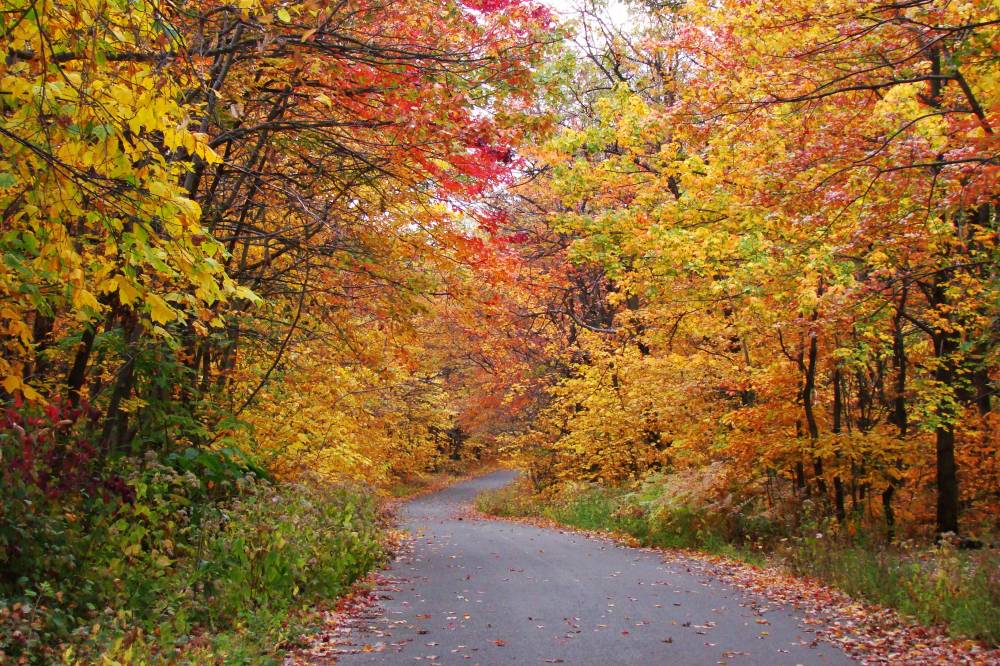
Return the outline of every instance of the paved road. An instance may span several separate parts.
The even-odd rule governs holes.
[[[854,664],[845,654],[823,642],[812,648],[814,637],[791,610],[769,606],[765,612],[742,592],[688,570],[683,561],[663,562],[655,552],[618,546],[566,532],[507,522],[473,520],[459,515],[480,491],[509,483],[515,474],[500,471],[412,501],[403,510],[404,523],[415,535],[413,552],[388,572],[397,583],[384,592],[383,608],[352,631],[351,640],[358,648],[367,645],[381,651],[343,655],[337,664],[542,665],[552,663],[611,666],[623,665],[756,664],[767,665]]]

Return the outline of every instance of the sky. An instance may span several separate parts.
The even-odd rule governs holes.
[[[624,3],[618,0],[608,0],[608,13],[616,25],[622,25],[628,21],[628,10]],[[542,2],[564,16],[568,16],[573,14],[574,7],[578,4],[579,0],[542,0]]]

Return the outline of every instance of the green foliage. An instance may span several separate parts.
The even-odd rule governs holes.
[[[212,602],[205,619],[209,625],[217,626],[252,609],[283,610],[303,600],[332,599],[376,564],[381,556],[373,502],[363,494],[344,488],[322,488],[299,485],[280,489],[263,486],[246,499],[236,502],[214,515],[207,529],[202,556],[191,571],[187,586],[201,589]]]
[[[3,587],[0,596],[0,655],[43,665],[60,658],[88,663],[102,652],[123,663],[270,663],[278,646],[292,640],[301,630],[294,621],[296,607],[334,598],[376,565],[381,558],[380,529],[373,500],[359,489],[301,483],[278,487],[256,477],[254,463],[223,451],[187,451],[160,459],[152,452],[142,459],[123,459],[115,465],[124,482],[122,499],[81,495],[70,502],[65,495],[46,503],[44,494],[36,494],[30,510],[4,514],[4,529],[16,529],[26,550],[16,558],[9,539],[5,542]],[[4,497],[4,506],[18,506],[19,498]]]
[[[207,486],[224,491],[231,491],[239,481],[251,474],[261,479],[272,480],[270,475],[264,468],[241,450],[229,448],[214,450],[204,450],[190,447],[182,451],[169,454],[164,458],[167,464],[183,472],[190,472],[205,482]]]
[[[475,505],[478,511],[488,514],[508,518],[529,517],[543,515],[546,505],[540,497],[533,494],[529,485],[522,478],[522,480],[494,490],[485,491],[476,496]]]
[[[580,490],[566,494],[553,504],[549,514],[552,519],[580,528],[590,530],[607,529],[608,525],[623,526],[627,524],[627,519],[623,520],[616,512],[620,500],[616,491],[602,489],[598,487],[587,487]]]

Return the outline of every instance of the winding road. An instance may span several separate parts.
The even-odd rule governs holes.
[[[510,522],[474,519],[461,514],[481,491],[510,483],[516,474],[499,471],[408,502],[401,513],[405,525],[414,535],[412,552],[395,563],[387,574],[396,582],[381,592],[383,607],[353,627],[349,639],[358,652],[339,657],[337,664],[415,664],[470,665],[519,664],[619,665],[754,664],[765,666],[856,663],[835,647],[818,641],[794,610],[763,603],[699,572],[690,560],[622,546],[573,533]]]

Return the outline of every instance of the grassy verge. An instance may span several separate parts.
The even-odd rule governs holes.
[[[923,546],[908,544],[889,548],[867,543],[864,539],[844,540],[819,539],[809,534],[789,540],[775,551],[775,556],[793,572],[817,578],[852,595],[899,611],[926,624],[945,624],[952,636],[978,639],[994,647],[1000,646],[1000,555],[992,551],[962,551],[951,545]]]
[[[994,646],[1000,645],[1000,556],[991,550],[961,551],[948,544],[921,547],[913,544],[889,547],[867,540],[862,536],[839,536],[813,530],[796,534],[784,533],[768,521],[741,518],[737,530],[730,521],[715,520],[703,510],[679,502],[663,502],[647,487],[638,491],[587,486],[570,486],[557,493],[535,495],[522,483],[482,494],[476,499],[479,511],[501,517],[542,517],[577,529],[607,531],[630,536],[645,546],[686,549],[720,555],[755,564],[777,563],[799,575],[812,577],[848,593],[897,610],[926,624],[939,623],[946,625],[953,636],[978,639]]]

